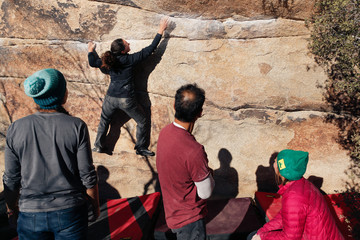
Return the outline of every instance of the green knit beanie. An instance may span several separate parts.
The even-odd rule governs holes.
[[[277,157],[277,162],[279,171],[281,176],[282,176],[289,180],[297,180],[301,178],[304,174],[306,170],[308,161],[308,157],[309,153],[308,152],[285,149],[280,152]]]
[[[24,81],[24,87],[26,95],[33,98],[35,102],[40,108],[45,109],[55,109],[61,106],[65,95],[66,89],[66,82],[64,77],[62,73],[58,70],[49,68],[50,69],[44,69],[36,72]]]

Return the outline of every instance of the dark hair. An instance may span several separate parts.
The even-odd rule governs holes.
[[[108,72],[111,68],[115,68],[118,64],[118,62],[116,56],[120,55],[121,53],[125,48],[125,46],[122,39],[121,38],[113,41],[111,45],[110,51],[107,51],[101,56],[102,64],[101,68],[107,70]]]
[[[175,118],[181,121],[186,122],[194,122],[201,112],[205,99],[205,91],[197,86],[196,84],[187,84],[178,89],[175,96]]]
[[[120,55],[123,50],[125,50],[125,47],[123,39],[119,38],[119,39],[114,40],[111,45],[110,51],[115,55]]]

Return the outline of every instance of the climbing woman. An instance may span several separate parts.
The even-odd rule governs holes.
[[[134,77],[133,68],[140,62],[152,54],[158,45],[168,24],[167,16],[160,21],[158,32],[150,45],[135,53],[129,55],[130,49],[130,45],[125,39],[117,39],[112,42],[110,50],[105,52],[100,59],[95,50],[96,45],[92,42],[88,42],[88,59],[90,67],[98,68],[104,73],[110,75],[110,84],[103,102],[101,115],[96,138],[94,145],[93,151],[100,153],[106,151],[105,140],[114,112],[119,109],[125,112],[128,116],[136,121],[137,125],[135,150],[136,148],[136,154],[144,156],[153,156],[156,154],[148,149],[150,132],[150,124],[148,124],[145,114],[142,109],[138,106],[135,95],[134,82]]]

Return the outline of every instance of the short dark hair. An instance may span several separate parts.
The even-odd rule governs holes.
[[[179,88],[176,93],[175,98],[175,118],[181,121],[186,122],[191,122],[195,121],[198,116],[201,112],[205,99],[205,91],[197,86],[196,84],[188,84]]]

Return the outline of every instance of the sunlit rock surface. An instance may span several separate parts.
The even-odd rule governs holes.
[[[159,20],[166,15],[170,16],[171,23],[157,51],[136,68],[136,84],[139,91],[138,101],[151,116],[152,128],[150,148],[155,152],[159,131],[173,120],[173,95],[182,84],[196,83],[206,91],[206,99],[203,117],[199,119],[193,132],[198,141],[204,145],[218,185],[213,197],[234,197],[253,196],[256,190],[275,191],[271,168],[273,154],[285,148],[309,151],[310,160],[305,177],[315,179],[328,194],[343,189],[347,178],[344,172],[349,166],[348,154],[337,141],[338,128],[325,120],[332,110],[323,98],[326,76],[323,71],[314,61],[307,48],[310,32],[305,26],[305,20],[310,17],[313,7],[313,1],[237,0],[227,1],[205,0],[198,1],[152,0],[147,1],[129,0],[105,0],[101,1],[71,0],[62,1],[44,0],[25,1],[15,0],[0,0],[0,122],[1,139],[0,170],[4,169],[4,151],[6,130],[11,122],[36,111],[34,102],[24,94],[22,83],[27,76],[40,69],[52,67],[62,71],[68,81],[69,97],[65,107],[73,115],[81,118],[88,124],[92,142],[95,138],[101,110],[101,105],[110,79],[97,69],[89,68],[87,60],[87,42],[95,40],[99,54],[109,49],[110,43],[117,38],[128,39],[133,53],[150,44],[157,30]],[[119,113],[116,117],[109,135],[109,146],[113,148],[113,155],[93,153],[94,161],[99,170],[100,179],[115,188],[118,193],[109,197],[128,197],[154,192],[158,187],[155,157],[145,158],[137,156],[133,150],[136,124]]]

